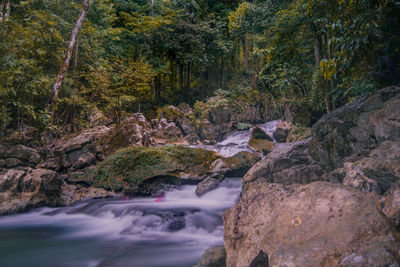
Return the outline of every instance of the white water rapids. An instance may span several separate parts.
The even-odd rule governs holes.
[[[149,197],[120,200],[97,200],[81,202],[70,207],[36,209],[26,213],[0,217],[0,267],[23,267],[27,266],[54,267],[107,267],[111,266],[120,267],[132,266],[143,267],[169,267],[192,266],[197,263],[204,251],[210,246],[223,245],[223,227],[221,215],[223,211],[233,206],[239,197],[241,190],[241,180],[232,178],[224,180],[216,190],[209,192],[200,198],[195,195],[195,185],[187,185],[167,191],[163,199]],[[250,150],[247,145],[250,135],[249,131],[230,133],[226,139],[215,146],[204,147],[227,157],[244,150]],[[272,132],[276,127],[277,122],[270,122],[260,126],[272,136]]]

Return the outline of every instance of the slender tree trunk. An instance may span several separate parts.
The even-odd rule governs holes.
[[[71,58],[73,49],[76,39],[76,37],[81,27],[86,16],[87,12],[89,8],[89,0],[83,0],[83,4],[82,8],[81,13],[72,31],[69,43],[67,49],[67,51],[64,62],[62,63],[54,85],[52,90],[50,104],[51,102],[51,114],[52,120],[54,123],[54,119],[55,105],[58,98],[59,92],[61,87],[70,63]]]
[[[321,58],[321,38],[317,31],[317,28],[315,24],[313,23],[311,23],[312,33],[313,31],[314,45],[314,49],[315,64],[318,69],[320,64]]]
[[[249,35],[245,34],[244,39],[244,66],[245,70],[248,70],[248,36]]]
[[[79,83],[78,78],[78,74],[77,67],[78,63],[79,45],[79,40],[77,37],[76,45],[75,45],[74,64],[74,82],[73,101],[73,112],[71,120],[72,128],[75,133],[76,129],[75,122],[76,116],[76,99],[78,84]]]
[[[192,73],[191,66],[191,62],[188,62],[187,69],[187,79],[186,84],[185,97],[184,101],[186,101],[186,103],[189,99],[190,88],[191,78],[191,71]]]
[[[183,64],[180,64],[179,67],[179,76],[180,88],[180,92],[181,96],[183,95],[184,87],[184,76],[183,78],[184,72],[184,68]]]
[[[174,61],[171,61],[170,66],[171,70],[170,79],[170,83],[171,91],[174,92],[176,91],[176,66]]]

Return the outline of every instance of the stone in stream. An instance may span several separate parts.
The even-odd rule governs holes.
[[[197,185],[195,193],[199,197],[210,191],[215,190],[225,177],[241,177],[257,162],[261,159],[258,155],[245,151],[243,151],[238,153],[231,157],[225,158],[220,158],[216,160],[211,164],[210,169],[208,176],[204,179]]]
[[[282,121],[284,122],[279,122],[276,129],[273,133],[273,137],[274,137],[276,141],[282,143],[287,142],[287,139],[290,133],[293,128],[293,124],[290,122]]]
[[[265,155],[269,153],[275,145],[273,141],[273,138],[265,132],[261,128],[257,127],[255,127],[251,130],[250,139],[248,145],[250,148],[258,152],[262,152]]]

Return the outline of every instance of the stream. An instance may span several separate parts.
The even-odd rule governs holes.
[[[27,266],[54,267],[111,267],[127,266],[144,267],[185,267],[195,265],[208,247],[223,244],[223,224],[221,215],[223,211],[233,206],[240,196],[241,188],[241,178],[226,178],[217,189],[209,192],[200,198],[195,195],[195,185],[187,185],[175,188],[165,193],[163,198],[148,197],[127,199],[108,199],[79,202],[69,207],[36,209],[26,213],[0,217],[0,267],[23,267]],[[251,151],[247,145],[250,135],[250,131],[232,132],[221,142],[214,146],[204,146],[204,148],[213,150],[223,156],[230,156],[242,151]],[[273,121],[259,126],[271,134],[276,127],[277,122]]]

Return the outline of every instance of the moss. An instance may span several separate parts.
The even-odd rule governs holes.
[[[243,123],[238,123],[236,127],[237,127],[237,130],[242,131],[249,130],[252,126],[251,124]]]
[[[311,128],[306,127],[302,126],[294,126],[290,133],[289,134],[288,138],[288,142],[294,142],[305,139],[311,136]]]
[[[177,172],[184,171],[192,173],[205,173],[213,161],[218,158],[215,152],[174,145],[159,147],[132,147],[120,150],[115,153],[99,164],[97,168],[97,172],[95,178],[95,185],[108,189],[135,191],[145,180],[159,176],[167,176]]]
[[[254,129],[252,133],[252,139],[256,139],[265,140],[273,141],[272,137],[270,136],[261,129],[262,128],[257,127],[255,128]]]
[[[271,151],[275,144],[271,141],[264,139],[259,139],[251,138],[249,142],[249,147],[259,152],[261,152],[265,155],[269,153]]]

